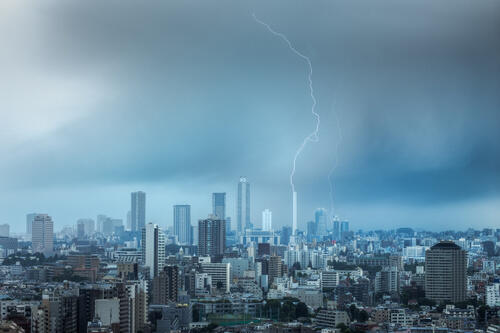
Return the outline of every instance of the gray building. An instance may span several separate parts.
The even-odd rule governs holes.
[[[466,300],[466,290],[467,282],[466,278],[467,260],[467,252],[453,242],[449,241],[441,241],[433,246],[426,252],[425,267],[425,289],[426,297],[437,302],[460,302]]]
[[[178,236],[178,240],[180,244],[185,245],[192,245],[192,237],[191,218],[190,211],[191,205],[174,205],[173,210],[174,234]]]
[[[225,220],[226,216],[226,194],[225,192],[223,193],[213,193],[212,196],[212,214],[217,216],[218,217],[223,220]]]
[[[131,192],[131,231],[140,231],[145,226],[146,216],[146,193],[141,191],[136,192]]]
[[[52,219],[49,215],[45,214],[39,214],[34,217],[32,228],[32,245],[33,253],[42,253],[46,256],[51,256],[53,253],[53,240],[54,236],[53,231],[53,223]]]
[[[36,215],[39,215],[36,213],[31,213],[26,215],[26,234],[31,235],[32,233],[32,227],[33,221]]]
[[[217,216],[212,215],[205,219],[200,219],[198,225],[198,256],[214,256],[223,255],[225,250],[226,239],[225,226],[225,221],[218,218]]]
[[[247,229],[251,227],[250,210],[250,184],[245,177],[241,177],[238,184],[237,221],[237,230],[238,234],[243,234]]]

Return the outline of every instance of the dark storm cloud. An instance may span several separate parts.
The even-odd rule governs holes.
[[[339,165],[334,174],[335,206],[342,215],[365,218],[373,205],[384,204],[390,217],[392,207],[413,223],[413,214],[427,207],[446,207],[450,205],[498,198],[500,155],[500,79],[500,4],[493,1],[412,1],[296,2],[252,3],[181,1],[142,4],[131,2],[52,2],[39,4],[34,11],[38,24],[24,29],[35,29],[40,39],[32,63],[50,76],[87,79],[97,82],[95,94],[99,94],[101,85],[107,88],[100,101],[88,107],[88,112],[41,136],[4,147],[10,156],[2,165],[3,187],[12,191],[56,187],[63,193],[66,187],[163,183],[178,187],[179,196],[183,192],[182,183],[193,180],[205,185],[220,184],[233,189],[238,176],[245,173],[260,189],[253,214],[257,223],[260,209],[270,206],[281,225],[290,219],[288,176],[294,151],[315,125],[310,110],[305,64],[250,17],[253,12],[276,29],[287,34],[296,47],[312,58],[315,87],[322,121],[319,144],[310,144],[299,159],[296,179],[301,200],[301,220],[307,220],[316,206],[329,206],[327,176],[335,160],[335,147],[339,139],[337,118],[343,133],[339,150]]]

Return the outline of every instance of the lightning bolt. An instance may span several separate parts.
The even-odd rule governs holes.
[[[306,62],[309,70],[308,77],[310,96],[312,101],[311,112],[314,116],[316,120],[316,125],[314,131],[305,137],[295,154],[293,159],[293,163],[292,170],[290,176],[290,184],[292,189],[292,193],[295,193],[295,186],[293,181],[296,170],[296,163],[298,158],[303,150],[309,142],[319,142],[319,135],[318,135],[320,124],[320,116],[315,110],[317,103],[314,93],[312,76],[313,74],[313,69],[312,64],[309,57],[308,57],[296,49],[287,37],[287,36],[282,33],[276,31],[268,24],[262,21],[256,17],[255,13],[252,14],[254,20],[258,23],[264,26],[269,32],[283,40],[291,51]]]

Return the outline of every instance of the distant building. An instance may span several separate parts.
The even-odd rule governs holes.
[[[181,245],[192,245],[192,239],[191,216],[190,211],[191,205],[174,205],[173,212],[174,230],[174,234],[178,236],[178,240]]]
[[[225,250],[226,242],[225,224],[224,220],[222,220],[215,216],[211,215],[205,220],[200,219],[198,225],[198,256],[214,256],[223,255]]]
[[[78,219],[77,224],[82,224],[83,226],[83,232],[85,236],[90,236],[94,234],[95,230],[95,222],[93,219],[89,218],[81,218],[83,219]]]
[[[0,226],[0,237],[9,237],[10,235],[10,228],[9,224],[3,224],[1,225]]]
[[[339,217],[335,217],[333,221],[333,235],[334,239],[338,241],[339,240],[341,239],[340,226],[340,220],[337,218]]]
[[[42,253],[46,256],[51,256],[53,253],[53,240],[54,236],[53,229],[53,223],[52,219],[49,215],[45,214],[39,214],[34,217],[32,228],[32,245],[33,253]]]
[[[341,221],[340,228],[340,234],[341,238],[342,238],[346,237],[349,232],[349,222],[347,221]]]
[[[265,209],[262,213],[262,230],[265,231],[272,231],[272,213],[269,209]]]
[[[323,236],[327,235],[327,213],[325,209],[323,208],[317,208],[315,212],[316,233],[318,236],[322,238]]]
[[[226,193],[224,192],[222,193],[212,193],[212,214],[223,220],[225,220],[226,216]]]
[[[143,264],[149,268],[150,272],[150,277],[152,278],[158,275],[163,268],[165,264],[165,238],[163,233],[160,227],[156,224],[148,223],[142,230],[142,238],[141,242],[142,256]]]
[[[400,288],[400,281],[398,268],[394,266],[386,266],[380,271],[376,273],[375,284],[375,293],[398,293]]]
[[[320,327],[335,328],[340,324],[348,325],[350,321],[348,315],[346,311],[331,310],[327,309],[323,309],[318,312],[314,321],[315,324]]]
[[[425,289],[426,297],[437,302],[460,302],[466,300],[466,292],[467,282],[466,278],[467,260],[467,255],[466,251],[456,244],[450,241],[441,241],[433,246],[426,252],[425,267]]]
[[[36,215],[39,215],[36,213],[31,213],[26,215],[26,233],[29,235],[33,234],[32,233],[32,227],[33,221]]]
[[[244,233],[247,229],[251,227],[250,208],[250,184],[245,177],[240,177],[238,185],[237,220],[237,230],[238,234]]]
[[[146,193],[141,191],[136,192],[131,192],[131,231],[140,231],[145,226],[146,216]]]

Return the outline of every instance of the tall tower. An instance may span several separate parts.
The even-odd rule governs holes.
[[[240,177],[238,185],[238,195],[237,218],[237,230],[239,234],[243,234],[251,225],[250,214],[250,184],[245,177]]]
[[[321,237],[320,238],[321,240],[323,236],[327,235],[327,214],[326,210],[322,208],[318,208],[315,212],[315,216],[316,230],[317,235]]]
[[[467,252],[453,242],[449,241],[441,241],[426,251],[425,260],[425,291],[426,297],[437,302],[452,302],[454,303],[464,301],[466,297],[467,281],[466,277],[467,263]]]
[[[136,192],[131,192],[131,231],[140,231],[145,226],[146,214],[146,193],[141,191]]]
[[[212,193],[212,214],[217,216],[218,217],[223,220],[225,220],[226,216],[226,194],[225,192],[223,193]]]
[[[174,205],[174,234],[178,236],[179,243],[183,245],[192,245],[192,239],[191,234],[192,234],[190,210],[190,205]]]
[[[51,256],[53,253],[53,223],[52,219],[49,215],[45,214],[38,214],[33,218],[32,233],[32,243],[33,253],[42,253],[46,256]]]
[[[212,215],[205,219],[199,219],[198,230],[199,235],[198,240],[198,256],[212,256],[223,255],[225,250],[226,239],[225,226],[225,221],[218,218],[217,216]]]
[[[265,231],[272,231],[272,213],[269,209],[265,209],[262,213],[262,230]]]
[[[165,265],[165,241],[164,234],[157,224],[148,223],[142,230],[141,250],[142,254],[142,260],[145,266],[148,266],[150,270],[150,278],[156,277]]]

